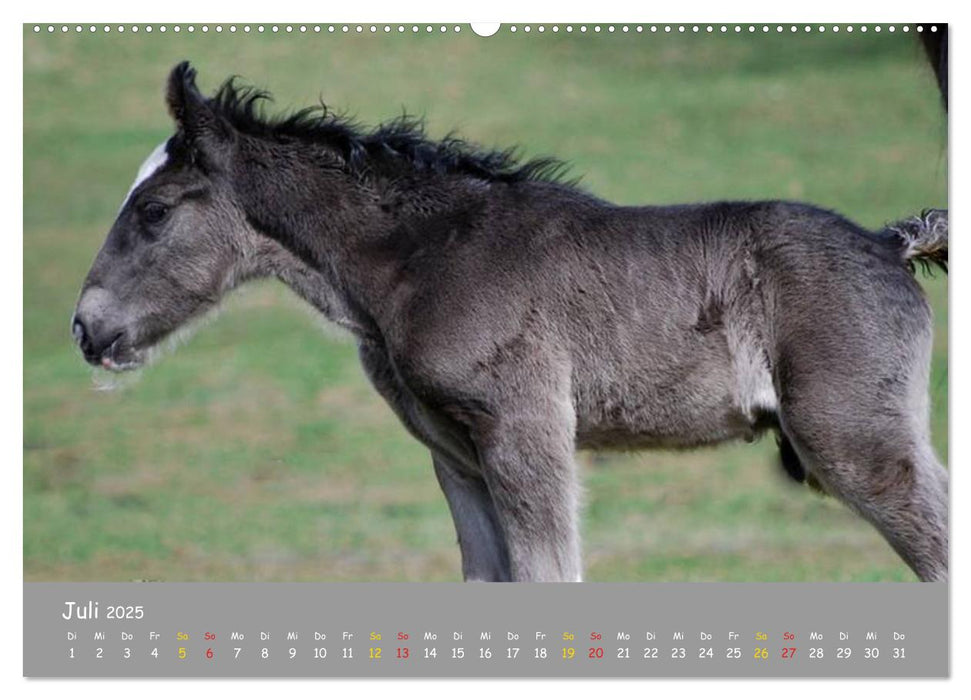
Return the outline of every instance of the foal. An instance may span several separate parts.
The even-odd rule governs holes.
[[[225,83],[211,99],[199,94],[193,69],[183,62],[170,75],[166,98],[177,131],[145,161],[84,283],[71,327],[88,362],[115,371],[139,366],[159,341],[248,279],[277,276],[328,318],[355,334],[366,373],[409,431],[426,445],[454,518],[466,580],[573,581],[581,579],[576,448],[696,447],[776,429],[787,469],[841,499],[873,524],[924,581],[947,578],[947,474],[935,457],[929,439],[927,389],[932,337],[931,310],[911,273],[915,262],[947,264],[947,214],[936,210],[873,233],[832,212],[802,204],[773,201],[654,207],[615,207],[563,181],[557,160],[518,162],[511,151],[484,152],[455,139],[428,141],[417,123],[403,118],[369,132],[325,112],[306,110],[276,121],[261,116],[262,93]]]

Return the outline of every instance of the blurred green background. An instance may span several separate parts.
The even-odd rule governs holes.
[[[508,33],[480,39],[463,26],[461,34],[330,34],[131,33],[37,34],[24,28],[24,567],[27,580],[116,581],[458,580],[461,568],[451,520],[424,448],[407,434],[365,380],[351,339],[327,328],[283,286],[269,282],[248,287],[228,298],[221,313],[175,354],[135,377],[118,380],[92,374],[72,345],[68,323],[80,284],[142,159],[172,131],[161,98],[166,72],[181,58],[194,61],[206,92],[232,73],[273,91],[280,110],[324,101],[371,124],[407,111],[426,115],[433,137],[453,130],[486,145],[522,145],[528,155],[555,154],[572,162],[586,189],[622,204],[793,197],[836,209],[871,228],[930,206],[947,206],[946,124],[933,80],[914,36],[898,34],[753,35]],[[914,580],[912,575],[873,529],[839,504],[784,479],[770,440],[680,454],[580,455],[586,488],[583,542],[588,580]],[[934,444],[947,460],[947,279],[923,280],[936,311],[937,329],[932,377]]]

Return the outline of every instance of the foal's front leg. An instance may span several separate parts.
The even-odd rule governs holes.
[[[435,473],[448,502],[454,521],[462,558],[463,577],[467,581],[511,581],[511,576],[508,554],[504,537],[492,499],[484,480],[471,474],[453,459],[442,452],[433,449],[432,454]]]
[[[574,454],[574,420],[570,412],[551,404],[540,404],[528,412],[500,416],[477,441],[484,478],[489,488],[505,537],[513,581],[580,581],[582,576],[578,522],[578,482]]]

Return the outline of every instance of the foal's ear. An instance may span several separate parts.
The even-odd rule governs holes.
[[[212,108],[209,102],[200,92],[195,83],[196,72],[187,61],[183,61],[171,71],[168,81],[166,93],[166,100],[169,112],[193,154],[209,166],[217,166],[220,159],[224,157],[233,139],[232,129]]]

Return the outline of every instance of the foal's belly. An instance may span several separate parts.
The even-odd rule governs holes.
[[[614,449],[687,448],[714,444],[735,439],[750,439],[758,432],[766,427],[763,420],[753,420],[736,407],[713,408],[682,415],[646,415],[640,410],[625,411],[616,408],[610,415],[578,416],[576,440],[577,447],[583,449]]]
[[[591,449],[685,448],[712,444],[735,439],[751,439],[759,432],[775,424],[776,407],[768,371],[761,370],[757,376],[726,357],[724,361],[689,363],[661,370],[656,368],[619,372],[609,382],[598,376],[575,384],[574,399],[577,420],[576,439],[577,447]]]

